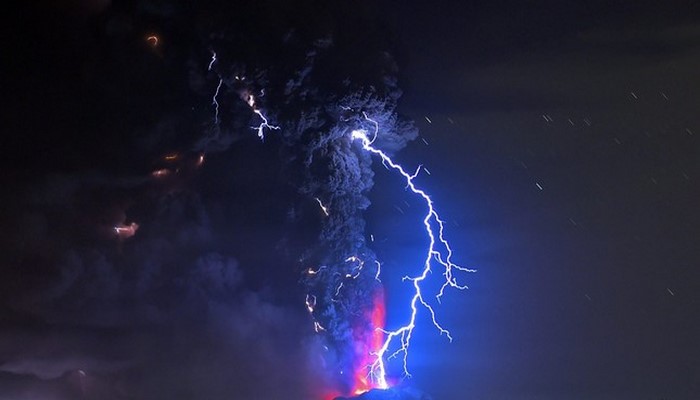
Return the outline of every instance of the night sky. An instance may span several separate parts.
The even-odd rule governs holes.
[[[452,344],[420,316],[408,361],[413,377],[402,383],[439,399],[700,399],[700,77],[700,6],[688,1],[391,2],[314,1],[282,2],[62,0],[34,2],[7,13],[3,24],[0,228],[0,400],[131,399],[322,399],[336,378],[304,305],[303,270],[335,248],[319,239],[323,218],[311,192],[326,170],[305,169],[300,156],[313,144],[270,130],[262,142],[250,126],[255,117],[233,89],[222,95],[221,131],[212,125],[217,76],[207,69],[213,48],[219,50],[220,64],[249,78],[265,106],[289,132],[312,120],[308,113],[322,98],[335,102],[347,92],[371,87],[406,123],[382,144],[412,170],[420,163],[430,171],[418,179],[437,204],[458,263],[479,271],[458,277],[470,290],[448,292],[435,310],[454,338]],[[371,204],[356,227],[374,239],[367,244],[382,263],[388,328],[405,319],[408,284],[400,278],[418,272],[425,243],[420,205],[376,159],[367,196]],[[134,236],[116,234],[113,227],[139,224]],[[320,54],[314,68],[304,69],[312,50]]]

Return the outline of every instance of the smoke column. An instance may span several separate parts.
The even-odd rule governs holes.
[[[430,314],[439,333],[450,334],[437,322],[434,310],[420,292],[420,282],[428,276],[432,258],[444,267],[445,282],[439,294],[447,287],[464,288],[452,277],[452,268],[466,270],[453,264],[451,250],[443,235],[443,225],[427,194],[413,185],[413,178],[391,160],[390,156],[418,136],[411,122],[399,117],[396,106],[401,93],[397,86],[397,67],[386,46],[372,37],[361,39],[341,30],[323,34],[292,29],[283,33],[281,42],[264,41],[261,48],[242,50],[246,36],[208,35],[196,65],[201,76],[195,80],[200,91],[208,94],[213,116],[207,119],[208,132],[194,149],[201,152],[217,151],[237,141],[257,138],[286,162],[287,178],[307,205],[316,209],[314,219],[319,228],[317,239],[299,255],[297,267],[305,293],[300,302],[309,312],[312,328],[324,341],[323,367],[332,373],[339,394],[359,394],[374,388],[388,388],[385,361],[403,352],[403,375],[409,376],[407,365],[408,348],[415,323],[416,304],[422,305]],[[363,213],[371,205],[367,195],[374,185],[373,156],[385,166],[398,171],[413,191],[424,199],[429,210],[424,223],[430,242],[422,275],[410,278],[416,292],[411,303],[412,316],[405,326],[393,331],[385,329],[384,290],[381,281],[381,262],[369,246]],[[373,138],[356,134],[373,131]],[[445,248],[437,251],[436,244]]]

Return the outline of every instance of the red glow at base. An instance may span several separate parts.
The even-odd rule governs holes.
[[[330,392],[325,392],[322,398],[322,400],[334,400],[339,397],[343,394],[337,391],[328,391]]]
[[[365,327],[359,327],[354,330],[354,334],[356,346],[355,352],[356,358],[353,367],[354,374],[353,379],[353,386],[351,392],[355,396],[376,388],[385,389],[378,382],[374,382],[369,375],[369,366],[374,362],[375,358],[374,354],[380,349],[384,341],[384,333],[380,330],[384,328],[386,311],[385,313],[384,293],[381,287],[375,291],[373,298],[373,307],[368,312],[367,318],[371,324],[370,330]]]
[[[370,367],[375,360],[375,353],[381,348],[384,342],[384,333],[380,330],[384,328],[385,320],[385,310],[384,293],[382,288],[378,287],[374,292],[372,296],[372,305],[371,309],[366,310],[364,318],[359,319],[363,322],[360,325],[353,327],[354,351],[355,356],[352,367],[352,380],[350,389],[346,393],[345,390],[331,389],[325,392],[322,397],[323,400],[333,400],[342,396],[357,396],[374,389],[387,389],[386,385],[382,385],[375,381],[370,376]]]

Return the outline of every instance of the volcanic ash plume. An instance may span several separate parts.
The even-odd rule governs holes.
[[[381,135],[377,135],[375,144],[389,153],[397,151],[418,135],[412,124],[399,118],[396,107],[400,92],[396,86],[396,65],[384,49],[371,46],[358,47],[359,41],[340,32],[311,39],[290,31],[280,43],[271,45],[271,50],[292,56],[272,59],[241,53],[237,41],[222,35],[210,45],[211,55],[206,66],[200,63],[198,70],[206,75],[193,82],[209,81],[214,117],[210,119],[210,133],[199,143],[202,151],[219,150],[240,139],[241,131],[250,140],[256,136],[286,160],[286,175],[304,201],[319,211],[301,216],[320,226],[317,240],[299,255],[301,280],[305,290],[305,303],[315,330],[323,339],[326,352],[323,363],[333,374],[342,393],[359,393],[385,385],[374,381],[368,370],[372,356],[383,343],[384,295],[379,275],[381,264],[369,247],[363,214],[370,204],[367,194],[373,186],[372,157],[352,136],[352,132],[361,128],[371,131],[381,126]],[[372,66],[355,70],[354,65]],[[339,72],[338,65],[345,65]]]

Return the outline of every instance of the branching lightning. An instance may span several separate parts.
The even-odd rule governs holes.
[[[254,113],[259,116],[262,121],[258,126],[250,127],[257,131],[258,137],[262,140],[264,140],[264,129],[266,128],[272,130],[278,130],[281,128],[275,125],[271,125],[266,117],[257,105],[255,96],[252,93],[246,92],[243,97],[246,102]]]
[[[279,126],[270,124],[268,119],[262,111],[257,105],[255,96],[247,90],[244,90],[241,94],[241,98],[245,101],[254,113],[261,119],[261,123],[257,126],[252,126],[251,129],[254,129],[261,140],[264,140],[264,130],[280,130]],[[212,99],[212,104],[215,108],[215,113],[214,122],[217,126],[219,122],[219,107],[218,96],[225,79],[218,72],[219,81]],[[218,60],[216,51],[211,50],[212,55],[207,70],[211,71],[214,65]],[[237,75],[233,78],[237,81],[242,81],[246,78]],[[264,95],[264,88],[261,94]]]
[[[441,269],[443,280],[435,297],[438,303],[448,287],[460,290],[468,289],[466,285],[459,284],[455,276],[455,272],[475,272],[475,270],[459,266],[452,261],[453,251],[444,234],[444,222],[440,217],[429,194],[416,184],[416,179],[422,171],[429,175],[429,171],[420,165],[412,174],[373,144],[380,133],[379,123],[362,112],[362,127],[351,131],[349,137],[351,141],[359,141],[362,149],[380,158],[382,163],[387,169],[397,173],[402,177],[408,190],[422,200],[426,208],[426,213],[422,220],[428,242],[422,268],[417,276],[406,276],[402,279],[411,283],[412,293],[409,305],[410,315],[405,324],[393,330],[383,328],[384,315],[383,294],[375,300],[375,310],[379,309],[376,304],[381,304],[381,318],[372,318],[372,323],[374,335],[367,356],[360,363],[364,368],[354,368],[361,372],[364,383],[372,382],[369,386],[363,387],[386,389],[390,386],[387,380],[387,361],[398,357],[402,358],[402,371],[404,376],[410,377],[408,365],[408,352],[415,327],[419,310],[427,310],[433,325],[452,342],[452,334],[438,322],[435,309],[426,299],[422,286],[436,267]],[[358,256],[351,256],[346,259],[341,271],[323,271],[327,268],[323,266],[316,269],[309,268],[303,272],[309,276],[332,274],[333,280],[337,285],[331,301],[338,299],[345,284],[357,279],[362,274],[371,271],[375,280],[380,283],[381,264],[375,260],[376,268],[365,268],[365,262]],[[280,126],[272,125],[258,103],[255,92],[249,86],[237,89],[240,97],[259,118],[261,122],[256,126],[251,127],[262,141],[265,137],[265,130],[279,130]],[[314,315],[318,307],[323,307],[323,298],[317,299],[315,295],[307,294],[305,301],[306,308],[312,319],[315,332],[321,333],[327,330]],[[219,107],[218,96],[225,79],[217,73],[219,81],[212,99],[212,104],[215,108],[214,123],[219,124]],[[329,217],[332,211],[319,197],[314,198],[325,216]],[[346,112],[341,120],[346,122],[353,120],[347,115],[356,112],[353,108],[340,106]],[[217,61],[217,53],[212,51],[212,56],[207,69],[211,72]],[[236,81],[244,82],[245,77],[234,76]],[[259,91],[260,96],[264,96],[264,91]],[[331,323],[327,328],[333,330]],[[374,235],[369,236],[374,242]],[[403,213],[403,209],[396,208]]]
[[[281,127],[274,125],[270,125],[267,118],[264,115],[259,109],[253,109],[253,112],[259,116],[263,121],[256,127],[250,127],[256,130],[258,137],[262,140],[264,140],[264,128],[275,130],[279,130]]]
[[[355,265],[352,269],[351,272],[346,274],[345,277],[348,278],[357,279],[362,272],[365,266],[365,262],[357,256],[351,256],[344,261],[347,263],[355,263]],[[376,267],[375,280],[380,281],[379,277],[381,272],[381,264],[377,261],[375,261]]]
[[[429,242],[421,274],[413,277],[406,276],[402,279],[412,282],[414,293],[410,302],[410,317],[406,324],[394,330],[385,330],[378,327],[386,336],[382,346],[376,352],[372,354],[375,358],[373,363],[368,366],[370,377],[378,388],[388,388],[386,377],[386,360],[402,355],[403,361],[403,376],[410,376],[407,364],[408,352],[417,317],[419,306],[427,310],[435,327],[451,341],[452,337],[449,331],[438,322],[434,308],[427,302],[421,289],[421,283],[426,280],[432,271],[434,261],[443,268],[444,281],[436,297],[438,301],[447,287],[463,290],[468,286],[459,284],[454,276],[454,270],[466,272],[475,272],[475,270],[459,266],[452,261],[452,248],[444,236],[444,222],[436,211],[432,198],[425,191],[417,186],[414,181],[422,169],[420,165],[413,174],[408,173],[402,166],[394,162],[387,154],[372,145],[379,132],[379,124],[364,113],[364,119],[374,126],[371,139],[366,130],[360,129],[351,131],[351,139],[360,141],[363,149],[379,157],[385,167],[399,173],[406,182],[406,188],[423,200],[427,208],[427,213],[423,219],[423,223]]]

